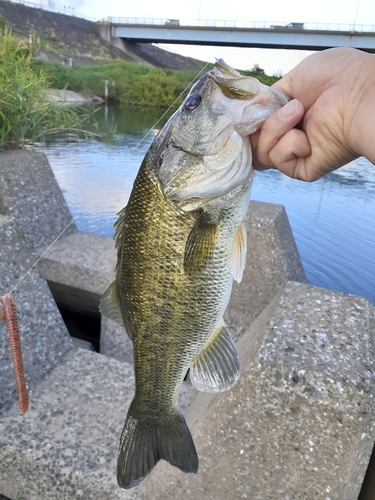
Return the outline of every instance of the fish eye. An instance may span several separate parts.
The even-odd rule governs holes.
[[[184,108],[190,111],[196,109],[200,104],[202,100],[202,97],[198,94],[191,94],[187,99],[185,103]]]

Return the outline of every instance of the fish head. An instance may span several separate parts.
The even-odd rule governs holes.
[[[263,84],[254,78],[242,75],[219,59],[213,69],[202,77],[193,87],[176,113],[171,117],[162,134],[163,146],[160,151],[158,173],[162,188],[166,197],[178,203],[182,207],[198,208],[199,204],[225,195],[248,181],[252,174],[252,162],[249,135],[260,128],[265,119],[287,102],[288,98],[279,91]]]

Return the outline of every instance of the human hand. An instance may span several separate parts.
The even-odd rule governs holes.
[[[375,58],[367,53],[347,48],[327,49],[309,56],[278,82],[274,85],[294,99],[268,118],[261,129],[250,137],[252,143],[254,168],[260,170],[275,167],[288,176],[306,181],[314,181],[325,174],[338,168],[361,155],[365,156],[371,161],[375,163]]]

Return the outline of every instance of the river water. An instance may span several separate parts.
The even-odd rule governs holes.
[[[375,167],[364,158],[360,158],[320,180],[310,184],[290,179],[275,171],[256,172],[251,198],[255,200],[284,205],[287,213],[307,277],[310,284],[366,297],[375,305]],[[80,230],[111,236],[117,212],[126,205],[136,175],[142,160],[151,142],[168,117],[163,118],[157,126],[153,126],[161,114],[160,110],[138,110],[127,108],[102,108],[97,112],[98,121],[117,122],[118,137],[113,145],[95,140],[79,141],[72,137],[61,137],[34,145],[33,149],[45,152],[77,225]],[[151,127],[151,132],[142,140]]]

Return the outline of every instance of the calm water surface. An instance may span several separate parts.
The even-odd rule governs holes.
[[[339,170],[312,184],[292,180],[275,171],[256,172],[252,190],[252,199],[285,206],[306,273],[310,284],[366,297],[375,304],[375,167],[364,158],[360,158]],[[142,160],[153,139],[166,120],[162,120],[157,126],[153,126],[162,112],[154,111],[109,108],[98,111],[100,120],[117,121],[119,137],[112,146],[98,141],[78,141],[72,138],[60,138],[35,145],[34,148],[46,153],[72,214],[79,229],[108,236],[112,235],[117,212],[126,205],[136,175]],[[154,127],[147,137],[139,143],[150,128]]]

